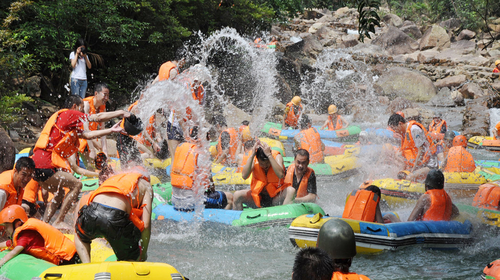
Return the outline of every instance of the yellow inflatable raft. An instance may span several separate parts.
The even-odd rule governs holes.
[[[490,136],[472,136],[468,141],[467,146],[471,148],[480,149],[485,149],[490,151],[499,152],[500,152],[500,140],[496,140],[492,137]]]
[[[212,175],[213,181],[215,185],[242,185],[249,186],[251,181],[251,176],[245,180],[242,177],[241,172],[238,172],[238,167],[231,167],[225,166],[221,164],[217,164],[213,163],[212,166]]]
[[[128,280],[142,279],[175,280],[182,280],[186,279],[172,266],[164,263],[140,262],[130,262],[121,261],[117,262],[109,262],[82,264],[59,266],[51,267],[40,274],[39,279],[68,279],[91,280],[109,280],[113,279]]]

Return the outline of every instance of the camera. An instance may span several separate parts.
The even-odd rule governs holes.
[[[82,54],[86,54],[86,48],[85,47],[81,47],[81,52]]]

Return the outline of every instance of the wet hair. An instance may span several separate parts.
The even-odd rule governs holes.
[[[304,149],[298,149],[295,154],[295,159],[297,156],[298,155],[303,156],[307,156],[307,160],[309,161],[310,157],[310,155],[308,151]]]
[[[245,120],[243,122],[242,120],[242,125],[248,126],[249,125],[249,121]]]
[[[256,156],[258,160],[268,161],[269,159],[266,155],[261,147],[260,147],[257,149]]]
[[[100,92],[104,89],[108,89],[109,91],[109,86],[105,83],[97,83],[94,88],[94,92]]]
[[[338,272],[336,271],[346,274],[344,273],[349,273],[349,269],[352,263],[352,258],[348,258],[346,259],[334,259],[333,262],[333,266],[334,272]]]
[[[388,121],[388,126],[398,126],[400,122],[401,123],[406,123],[406,120],[401,115],[397,114],[392,114],[394,115],[391,115]]]
[[[64,106],[65,109],[70,109],[75,105],[79,106],[80,105],[82,104],[83,100],[79,95],[69,95],[65,101]]]
[[[381,192],[380,188],[374,185],[371,185],[367,187],[366,186],[365,190],[370,191],[371,191],[376,194],[380,197],[381,197]]]
[[[28,157],[22,157],[18,159],[15,165],[15,169],[19,172],[20,171],[24,168],[35,170],[35,165],[34,160]]]
[[[76,54],[76,51],[78,48],[79,47],[83,45],[84,45],[87,50],[87,45],[84,39],[82,38],[80,38],[76,40],[73,50],[74,50]]]
[[[213,118],[213,123],[216,125],[218,125],[222,127],[227,126],[227,124],[226,120],[224,116],[219,114],[220,115],[215,115]]]
[[[230,134],[228,132],[224,131],[221,133],[220,140],[221,148],[224,150],[228,148],[229,148],[230,144],[230,139],[231,141]]]
[[[198,138],[199,127],[197,126],[193,126],[195,127],[191,128],[190,133],[189,137],[190,135],[190,139],[191,138],[195,140],[199,139]]]
[[[249,140],[244,143],[244,148],[247,149],[252,149],[252,148],[255,144],[255,140]]]
[[[309,115],[304,114],[301,116],[300,123],[300,129],[307,129],[311,123],[311,121],[309,117],[307,116]]]
[[[333,269],[333,261],[327,253],[323,250],[319,248],[315,247],[309,247],[299,251],[296,255],[293,267],[293,273],[292,280],[331,280],[334,270]]]

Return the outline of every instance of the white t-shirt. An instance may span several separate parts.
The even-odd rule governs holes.
[[[86,63],[85,58],[82,57],[77,60],[77,62],[76,66],[73,70],[71,74],[71,78],[82,80],[87,80],[86,69]],[[71,52],[69,57],[70,61],[75,57],[75,52]]]
[[[6,191],[2,190],[0,190],[0,210],[3,209],[7,200],[8,195],[7,195]]]
[[[416,147],[418,148],[422,147],[424,152],[428,151],[430,147],[430,145],[424,132],[418,125],[412,125],[411,130],[412,137]],[[429,161],[426,165],[431,168],[436,168],[437,166],[437,156],[433,153],[430,157]]]

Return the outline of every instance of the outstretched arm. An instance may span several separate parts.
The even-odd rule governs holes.
[[[16,246],[13,250],[6,254],[0,261],[0,268],[7,262],[22,252],[24,248],[23,246]]]
[[[130,112],[123,110],[116,110],[118,111],[104,112],[100,113],[91,115],[88,117],[88,121],[99,122],[104,122],[114,118],[125,118],[130,117]]]
[[[84,139],[92,139],[97,138],[111,134],[114,132],[124,133],[125,131],[120,127],[120,123],[116,123],[112,128],[100,130],[92,131],[85,131],[80,134],[80,137]]]

